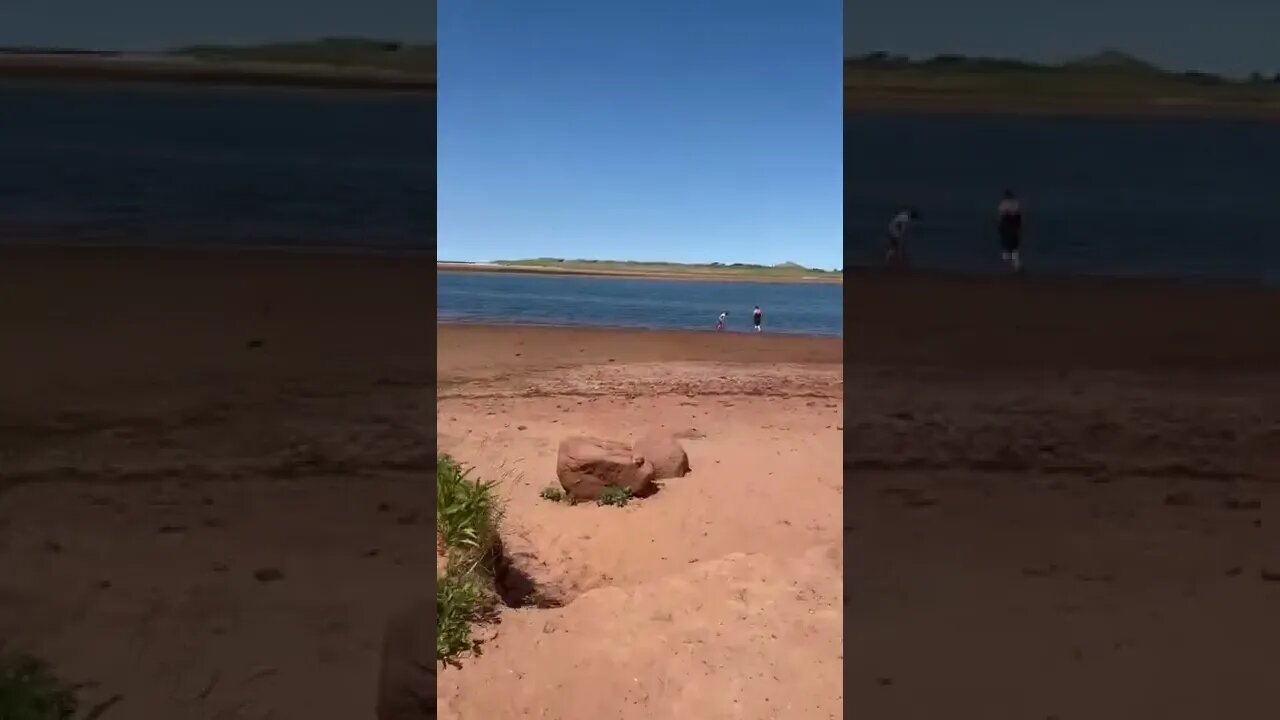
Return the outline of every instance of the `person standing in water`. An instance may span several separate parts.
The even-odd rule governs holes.
[[[1019,202],[1012,190],[1006,190],[997,208],[997,227],[1000,239],[1003,261],[1009,265],[1015,271],[1020,271],[1022,267],[1020,255],[1020,250],[1022,235],[1022,210]]]
[[[886,266],[905,263],[904,244],[905,238],[909,225],[920,217],[914,206],[901,211],[891,219],[888,229],[886,249],[884,262]]]
[[[762,332],[762,310],[758,305],[754,307],[753,314],[753,325],[756,332]]]
[[[716,327],[716,331],[724,331],[727,317],[727,311],[722,311],[719,315],[717,321]]]

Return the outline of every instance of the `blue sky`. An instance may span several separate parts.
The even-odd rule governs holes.
[[[0,0],[0,45],[57,46],[146,51],[200,43],[251,43],[313,38],[332,35],[369,36],[415,42],[431,42],[435,36],[436,0],[361,0],[357,2],[332,0]]]
[[[889,3],[852,0],[845,18],[845,41],[850,54],[880,50],[924,56],[947,52],[1058,61],[1110,48],[1122,50],[1176,70],[1194,69],[1239,76],[1255,71],[1280,73],[1280,0],[1171,0],[1139,2],[1108,0],[973,0],[898,0]]]
[[[579,0],[444,2],[439,13],[438,172],[438,256],[446,260],[485,260],[536,257],[774,263],[789,261],[824,267],[842,266],[842,203],[841,4],[836,0],[654,0],[644,3]]]

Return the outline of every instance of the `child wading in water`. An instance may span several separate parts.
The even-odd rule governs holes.
[[[758,305],[754,307],[753,316],[753,325],[756,332],[761,332],[762,330],[761,326],[762,322],[762,310]]]
[[[911,224],[919,219],[919,212],[913,207],[909,207],[902,210],[891,219],[887,232],[884,262],[885,266],[901,266],[906,262],[904,245],[908,229]]]
[[[997,208],[997,228],[1000,240],[1003,261],[1009,265],[1014,271],[1018,272],[1022,270],[1022,265],[1020,253],[1022,237],[1023,213],[1019,200],[1011,190],[1006,190]]]
[[[716,325],[716,331],[722,331],[725,329],[725,325],[728,313],[724,311],[719,314]]]

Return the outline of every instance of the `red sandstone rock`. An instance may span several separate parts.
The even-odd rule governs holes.
[[[566,493],[576,500],[597,500],[606,487],[612,486],[628,489],[632,495],[641,496],[651,491],[655,473],[653,465],[626,443],[590,437],[569,437],[560,442],[557,461],[557,476]]]

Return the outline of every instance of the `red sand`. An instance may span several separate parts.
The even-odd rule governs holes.
[[[834,338],[439,325],[440,392],[437,408],[440,448],[474,467],[481,478],[499,480],[506,505],[503,533],[508,550],[541,587],[568,602],[557,609],[505,609],[479,656],[439,672],[441,718],[621,718],[842,717],[841,605],[841,342]],[[626,440],[659,425],[672,430],[695,428],[698,438],[684,441],[694,471],[684,478],[668,480],[658,494],[621,508],[556,504],[540,498],[540,490],[555,484],[556,445],[565,435],[586,434]]]
[[[1272,718],[1271,668],[1280,667],[1280,448],[1280,300],[1264,290],[1103,283],[987,282],[884,276],[851,277],[846,284],[847,370],[837,341],[707,334],[442,328],[439,377],[431,376],[432,260],[139,253],[5,252],[0,278],[0,639],[45,656],[86,689],[86,705],[122,696],[104,718],[371,717],[381,628],[388,613],[426,592],[433,407],[443,445],[505,485],[511,546],[571,603],[556,610],[509,610],[480,657],[439,675],[443,715],[463,718],[542,717],[652,717],[819,718],[858,714],[870,718]],[[569,431],[627,437],[651,422],[699,427],[706,437],[688,442],[695,472],[626,509],[552,505],[536,497],[551,478],[553,443]],[[275,568],[283,578],[264,582],[254,572]]]
[[[0,638],[7,646],[45,656],[72,682],[86,683],[85,709],[118,697],[103,719],[180,720],[187,718],[373,718],[382,626],[390,613],[429,591],[431,475],[434,464],[429,418],[434,402],[431,333],[410,330],[433,300],[431,265],[366,259],[173,253],[6,251],[0,257]],[[283,576],[259,581],[254,574],[273,568]]]

